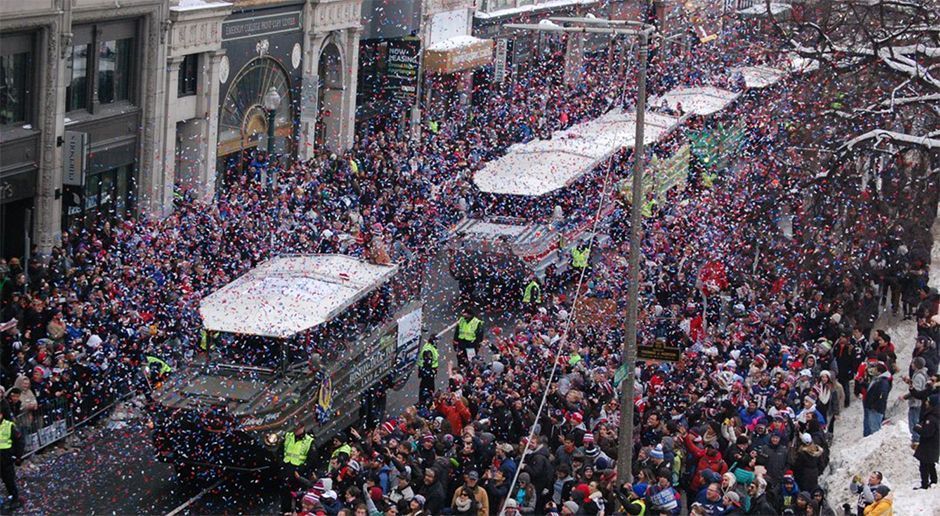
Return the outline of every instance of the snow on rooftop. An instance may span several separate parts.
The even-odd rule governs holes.
[[[172,6],[171,5],[170,10],[179,12],[218,8],[225,7],[229,7],[233,5],[232,3],[213,0],[179,0],[178,5]]]
[[[346,255],[309,255],[279,257],[265,262],[202,300],[199,310],[206,330],[281,338],[286,338],[329,321],[341,311],[363,297],[394,274],[398,266],[372,264]]]
[[[732,72],[740,72],[744,78],[746,87],[759,89],[768,87],[780,81],[786,73],[784,71],[766,66],[750,66],[746,67],[732,68]]]
[[[737,93],[710,86],[704,87],[682,87],[673,89],[661,96],[653,97],[649,104],[653,106],[660,106],[665,102],[671,110],[676,110],[680,103],[683,113],[690,113],[701,116],[707,116],[723,109],[740,95]]]
[[[449,38],[429,46],[426,50],[437,51],[449,51],[473,46],[485,40],[469,35],[462,35]]]
[[[565,130],[554,132],[552,140],[535,140],[528,143],[512,145],[506,155],[490,162],[474,175],[474,182],[480,190],[487,193],[532,196],[541,196],[567,186],[596,167],[620,149],[633,147],[635,134],[636,113],[616,110],[590,121],[584,122]],[[644,144],[652,144],[678,125],[680,118],[647,111],[645,123]]]
[[[546,9],[553,9],[563,7],[594,4],[599,0],[546,0],[539,2],[521,6],[495,10],[486,12],[482,11],[478,11],[473,15],[477,18],[484,19],[496,18],[506,16],[511,16],[534,11]]]
[[[750,15],[763,15],[767,13],[767,5],[763,2],[758,2],[752,6],[738,11],[739,14]],[[791,5],[780,3],[770,3],[770,13],[775,16],[791,9]]]

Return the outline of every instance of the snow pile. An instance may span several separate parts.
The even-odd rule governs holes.
[[[480,43],[485,41],[485,40],[469,35],[461,35],[449,38],[434,44],[428,47],[427,50],[434,51],[448,51],[472,47]]]
[[[871,471],[881,471],[884,475],[885,481],[892,489],[894,500],[894,513],[901,515],[933,515],[939,494],[934,490],[912,490],[919,482],[918,466],[909,445],[911,437],[906,418],[902,417],[885,423],[880,431],[869,436],[855,441],[833,453],[830,464],[832,473],[824,483],[832,507],[839,513],[841,505],[847,502],[854,509],[857,497],[849,492],[848,485],[855,474],[866,480]]]

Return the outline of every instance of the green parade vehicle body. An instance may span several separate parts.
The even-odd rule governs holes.
[[[154,394],[153,439],[158,459],[174,464],[179,472],[197,468],[214,468],[243,471],[260,471],[280,463],[285,433],[303,423],[317,448],[327,443],[336,434],[359,422],[370,390],[403,387],[414,367],[422,341],[423,307],[419,294],[422,274],[394,265],[378,265],[341,254],[274,257],[205,298],[199,306],[207,338],[205,348],[191,364],[171,376]]]

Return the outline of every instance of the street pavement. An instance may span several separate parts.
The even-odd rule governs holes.
[[[18,471],[19,484],[27,505],[17,514],[169,514],[176,510],[175,514],[278,514],[279,508],[276,479],[267,480],[229,474],[182,483],[178,482],[171,466],[155,460],[145,413],[131,409],[124,421],[113,418],[88,437],[66,451],[61,448],[41,454]],[[447,254],[443,253],[433,261],[424,289],[425,323],[431,336],[440,334],[441,364],[438,373],[438,388],[446,387],[448,360],[456,362],[451,342],[455,322],[460,308],[457,304],[458,287],[447,266]],[[418,401],[418,374],[412,374],[406,386],[388,395],[388,413],[395,414]],[[505,311],[482,316],[489,328],[497,325],[507,330],[513,323],[513,314]]]

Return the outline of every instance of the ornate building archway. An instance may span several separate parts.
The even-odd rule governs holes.
[[[236,163],[242,163],[244,154],[258,148],[265,149],[267,145],[268,117],[263,105],[263,96],[272,87],[279,93],[281,100],[275,114],[275,134],[274,149],[276,153],[290,154],[294,151],[295,134],[293,121],[295,117],[291,86],[288,74],[276,60],[270,57],[262,56],[249,61],[236,75],[223,100],[219,113],[219,129],[218,156],[227,169],[234,159]]]

